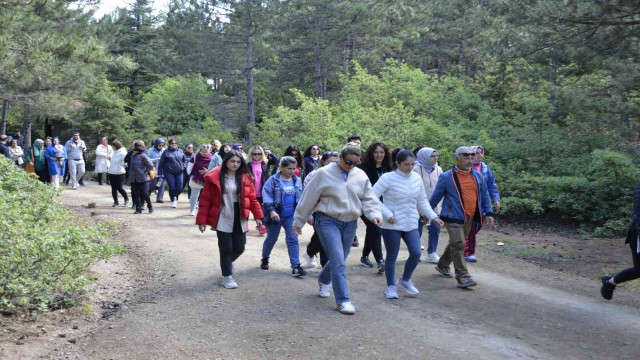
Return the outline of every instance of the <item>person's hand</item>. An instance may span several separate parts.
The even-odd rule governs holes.
[[[256,229],[259,229],[262,225],[262,223],[263,225],[262,220],[258,219],[256,219],[256,225],[257,225]]]
[[[203,232],[204,234],[204,232],[206,229],[206,225],[198,225],[198,227],[202,234]]]
[[[307,224],[311,225],[312,226],[313,226],[315,221],[313,216],[310,216],[307,220]]]
[[[491,216],[487,216],[485,219],[487,224],[491,230],[492,228],[493,230],[495,223],[495,221],[493,217]]]
[[[207,170],[205,169],[201,169],[197,171],[201,174],[206,174],[207,172]]]
[[[444,222],[441,219],[437,218],[433,220],[430,221],[435,224],[439,227],[442,228],[440,227],[444,226]]]
[[[382,224],[382,219],[380,218],[375,218],[372,220],[371,221],[374,225],[379,226]]]
[[[295,227],[295,225],[292,229],[294,234],[297,236],[299,236],[303,233],[302,232],[300,227]]]
[[[496,212],[500,210],[501,206],[500,201],[496,201],[495,204],[495,210]]]
[[[396,220],[394,216],[392,216],[392,217],[388,219],[388,222],[391,224],[395,224],[396,222]]]
[[[34,166],[34,163],[33,162],[29,162],[29,165]]]
[[[276,211],[271,210],[273,211],[270,211],[270,215],[271,219],[275,222],[279,222],[280,220],[280,218]]]

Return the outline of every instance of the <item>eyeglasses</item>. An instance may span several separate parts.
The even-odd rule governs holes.
[[[323,155],[330,156],[338,156],[338,153],[334,151],[325,151]]]
[[[243,150],[243,147],[238,147],[237,150]]]
[[[260,156],[263,154],[259,153],[252,153],[253,156]]]
[[[475,153],[463,153],[459,154],[460,156],[467,157],[475,156]]]
[[[358,162],[356,161],[355,161],[343,159],[344,163],[348,166],[352,166],[356,164]]]
[[[187,149],[193,149],[193,146],[188,146]]]

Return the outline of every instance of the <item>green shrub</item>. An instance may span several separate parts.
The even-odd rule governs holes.
[[[85,272],[89,265],[96,260],[107,258],[122,251],[121,247],[100,242],[100,239],[112,236],[116,231],[115,226],[87,226],[81,223],[57,201],[54,190],[31,177],[25,172],[16,168],[6,157],[0,156],[0,226],[0,297],[0,311],[24,310],[41,312],[50,309],[71,306],[79,294],[85,292],[90,281]]]
[[[544,211],[540,203],[533,199],[513,197],[504,198],[501,202],[501,215],[512,218],[529,218],[541,215]]]

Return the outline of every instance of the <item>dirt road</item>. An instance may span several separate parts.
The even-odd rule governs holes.
[[[262,239],[254,229],[249,234],[245,253],[235,264],[238,289],[228,290],[221,287],[215,232],[200,233],[188,213],[186,199],[175,209],[159,203],[154,214],[133,215],[131,209],[111,208],[110,190],[106,187],[90,186],[77,191],[65,191],[62,201],[72,208],[96,201],[97,209],[79,211],[124,224],[121,240],[130,249],[129,260],[138,258],[137,272],[124,267],[105,284],[131,287],[130,300],[106,319],[99,321],[74,343],[42,357],[53,359],[461,359],[640,359],[640,300],[635,293],[618,291],[612,303],[599,298],[597,281],[548,270],[495,254],[480,254],[481,261],[468,267],[480,286],[470,290],[456,289],[455,280],[438,277],[431,264],[421,263],[413,276],[421,295],[417,298],[384,299],[385,278],[359,264],[361,248],[353,248],[348,263],[350,294],[357,311],[354,317],[336,312],[334,298],[324,299],[317,297],[317,269],[311,269],[305,279],[291,278],[284,238],[280,239],[273,251],[270,271],[258,269]],[[301,240],[301,250],[306,246],[311,231],[307,225]],[[408,253],[402,249],[398,266],[403,266]],[[7,358],[19,353],[5,350]],[[447,240],[444,232],[441,245]]]

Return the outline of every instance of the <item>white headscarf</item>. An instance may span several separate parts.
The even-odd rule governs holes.
[[[417,161],[423,168],[429,172],[433,171],[434,167],[431,163],[430,158],[432,154],[432,153],[437,152],[435,149],[427,147],[426,147],[419,150],[417,156]]]

